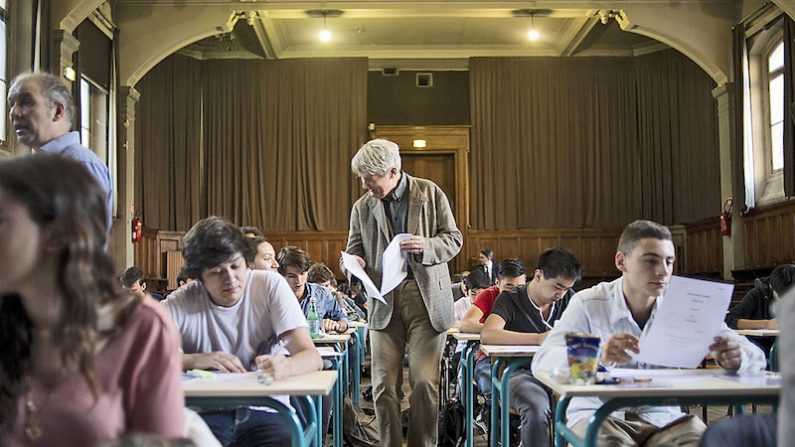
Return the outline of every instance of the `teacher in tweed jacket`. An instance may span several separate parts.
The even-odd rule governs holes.
[[[462,248],[462,236],[456,225],[447,197],[439,187],[429,180],[412,177],[402,171],[399,147],[391,141],[376,138],[360,147],[351,164],[353,172],[358,176],[367,192],[354,204],[351,215],[347,252],[356,257],[379,289],[382,277],[382,254],[395,234],[408,233],[413,236],[400,244],[402,251],[408,254],[409,273],[404,281],[384,297],[386,304],[368,297],[369,325],[371,332],[373,396],[382,445],[400,447],[403,442],[398,389],[401,379],[404,352],[408,351],[410,385],[412,389],[410,400],[408,442],[410,446],[431,447],[436,445],[439,374],[439,364],[445,339],[444,331],[451,327],[454,319],[450,277],[447,264]]]

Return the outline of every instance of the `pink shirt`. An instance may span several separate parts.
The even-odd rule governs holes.
[[[25,405],[29,394],[21,396],[13,432],[5,436],[0,444],[11,447],[32,446],[92,447],[131,431],[157,434],[166,438],[180,437],[183,433],[184,418],[183,414],[184,398],[181,388],[181,359],[178,353],[179,337],[167,312],[151,298],[147,298],[130,314],[122,332],[107,343],[95,358],[95,368],[98,385],[98,395],[96,400],[87,381],[79,372],[48,393],[39,382],[32,380],[30,386],[32,398],[37,410],[41,435],[36,441],[29,441],[24,432],[26,422]]]

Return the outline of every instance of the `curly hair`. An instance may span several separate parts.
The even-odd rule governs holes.
[[[96,397],[97,388],[94,367],[94,352],[98,337],[111,337],[120,332],[127,318],[137,304],[120,288],[111,259],[104,250],[106,236],[105,191],[82,164],[58,155],[39,154],[0,161],[0,189],[26,207],[31,219],[38,225],[49,229],[60,249],[54,255],[57,260],[56,282],[63,295],[62,313],[58,322],[51,328],[52,340],[57,340],[59,355],[57,359],[65,371],[79,372],[88,380]],[[2,329],[0,336],[0,377],[0,431],[9,429],[16,417],[16,403],[31,367],[31,350],[33,324],[20,304],[18,296],[3,296],[2,300]],[[120,308],[109,329],[100,331],[98,309],[115,301],[127,304]]]

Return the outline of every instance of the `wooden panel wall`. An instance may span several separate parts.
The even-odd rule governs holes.
[[[489,231],[469,230],[469,239],[465,244],[462,254],[466,257],[468,266],[475,264],[479,250],[488,247],[494,250],[496,262],[511,257],[520,258],[530,270],[534,266],[539,255],[545,249],[558,246],[568,249],[576,255],[582,264],[584,277],[614,277],[618,275],[614,263],[614,255],[621,229],[527,229],[512,231]]]
[[[795,261],[795,203],[788,202],[765,210],[754,212],[743,218],[743,228],[732,230],[739,231],[744,231],[745,245],[745,258],[746,264],[744,268],[750,270],[771,267],[784,263],[789,263]]]
[[[530,229],[511,231],[484,231],[470,230],[458,259],[463,271],[476,263],[478,250],[488,247],[494,249],[496,261],[511,257],[519,258],[532,270],[540,253],[547,248],[560,246],[570,250],[579,258],[583,266],[583,286],[599,280],[618,277],[619,273],[614,266],[614,256],[621,229],[592,228],[588,229]],[[671,227],[677,249],[677,272],[703,276],[719,276],[722,269],[722,246],[717,219],[712,219],[690,225]],[[148,279],[160,279],[163,288],[173,289],[176,285],[176,276],[182,266],[182,260],[177,251],[181,248],[182,232],[168,232],[145,229],[143,241],[135,246],[135,264],[144,271]],[[276,232],[266,233],[266,237],[274,246],[277,251],[284,246],[293,245],[308,251],[311,259],[322,262],[329,266],[338,278],[343,278],[339,268],[339,252],[345,249],[348,235],[346,231],[330,232]]]

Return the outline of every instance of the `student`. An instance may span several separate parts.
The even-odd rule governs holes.
[[[255,236],[257,235],[249,237],[254,253],[254,259],[249,268],[253,270],[277,271],[279,265],[275,258],[276,256],[273,245],[261,236]]]
[[[95,446],[127,432],[148,432],[172,439],[183,434],[183,398],[178,354],[179,338],[169,317],[154,301],[137,297],[122,291],[111,260],[103,249],[106,236],[105,202],[106,192],[80,163],[62,156],[40,155],[12,158],[0,163],[0,335],[0,446]]]
[[[497,279],[497,284],[484,290],[476,296],[471,307],[467,312],[461,322],[459,330],[466,333],[480,333],[483,328],[483,324],[492,311],[493,305],[500,293],[513,290],[526,282],[525,267],[521,260],[513,258],[507,258],[499,266],[500,274]],[[491,360],[480,351],[476,355],[473,374],[477,387],[486,400],[486,404],[481,410],[480,420],[485,424],[489,419],[488,415],[491,393]]]
[[[599,363],[605,368],[638,366],[629,353],[639,353],[638,342],[642,333],[650,324],[672,275],[675,253],[670,231],[666,227],[650,221],[635,221],[625,228],[620,238],[614,264],[623,275],[612,282],[604,282],[575,294],[564,314],[544,341],[532,364],[533,375],[542,372],[552,373],[557,369],[568,365],[565,334],[569,332],[586,332],[596,334],[601,338]],[[679,407],[662,407],[640,406],[609,416],[600,429],[597,441],[599,445],[646,446],[676,445],[681,446],[696,446],[705,426],[696,416],[683,414]],[[759,371],[765,367],[765,356],[760,349],[725,326],[709,348],[718,365],[728,371]],[[598,398],[573,398],[567,412],[568,424],[580,437],[584,435],[590,416],[602,405]]]
[[[322,286],[334,296],[338,304],[345,314],[349,321],[366,321],[366,313],[359,308],[353,300],[338,290],[336,278],[331,270],[323,262],[317,262],[311,265],[307,273],[307,282]]]
[[[285,278],[300,306],[304,316],[308,316],[311,298],[314,298],[317,313],[322,319],[322,328],[324,332],[331,332],[344,333],[348,328],[348,321],[347,317],[334,297],[330,292],[320,285],[308,283],[307,281],[310,264],[309,257],[305,251],[296,247],[283,247],[277,256],[278,272]]]
[[[487,274],[482,270],[476,269],[466,276],[463,281],[464,288],[468,294],[454,303],[454,312],[456,320],[453,327],[459,328],[462,321],[473,304],[475,297],[483,291],[491,286],[491,281]]]
[[[773,316],[772,305],[777,302],[779,297],[791,286],[795,277],[795,265],[789,264],[783,264],[775,268],[768,277],[755,280],[755,287],[748,292],[741,301],[731,309],[726,318],[726,324],[733,329],[779,329],[778,320]],[[767,353],[770,349],[775,338],[771,337],[751,337],[750,340],[756,344]]]
[[[274,272],[249,270],[247,266],[252,256],[250,244],[239,228],[216,217],[209,217],[198,222],[189,230],[183,241],[182,253],[185,260],[185,272],[196,280],[173,293],[162,303],[172,316],[182,336],[183,347],[182,364],[184,369],[212,369],[224,372],[244,372],[258,369],[270,375],[276,380],[320,370],[322,361],[309,335],[306,321],[289,287],[282,277]],[[290,434],[279,414],[246,407],[200,411],[202,417],[222,444],[226,446],[281,446],[290,444]],[[281,353],[271,354],[283,347],[290,352],[289,358]],[[277,396],[278,400],[289,406],[287,396]]]
[[[146,289],[147,286],[144,280],[144,275],[142,271],[136,267],[132,266],[125,270],[120,278],[122,287],[129,290],[134,295],[142,299],[149,295],[157,301],[161,301],[165,298],[161,295],[156,293],[151,293],[147,294]]]
[[[581,265],[573,254],[563,248],[552,248],[543,252],[539,258],[531,282],[500,294],[484,324],[481,334],[481,342],[485,344],[508,345],[540,345],[565,310],[573,293],[570,289],[581,276]],[[549,445],[548,426],[548,417],[550,413],[550,397],[545,387],[533,377],[528,369],[519,369],[511,378],[509,384],[512,406],[519,410],[521,418],[521,439],[522,445],[541,447]]]

